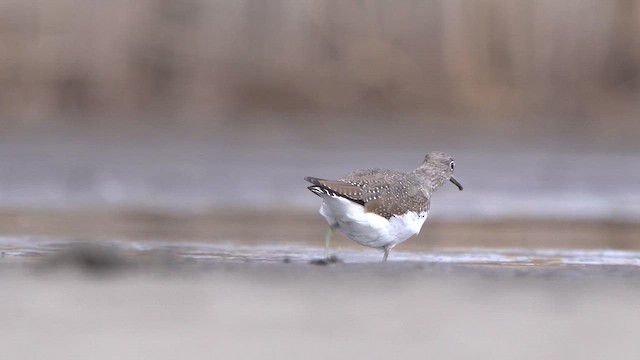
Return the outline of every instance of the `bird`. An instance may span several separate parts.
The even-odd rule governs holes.
[[[352,172],[337,180],[331,180],[305,176],[306,181],[313,184],[307,188],[323,200],[319,212],[329,225],[325,233],[324,257],[329,258],[329,247],[334,231],[339,230],[356,243],[384,251],[383,261],[387,261],[392,248],[419,233],[429,213],[432,194],[447,181],[452,182],[461,192],[464,188],[453,175],[455,163],[451,156],[443,152],[435,151],[427,153],[419,167],[408,173],[393,170],[374,168]]]

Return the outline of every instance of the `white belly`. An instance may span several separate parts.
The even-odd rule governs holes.
[[[337,226],[339,230],[352,240],[362,245],[380,249],[391,248],[413,236],[418,234],[427,217],[428,213],[409,212],[405,214],[393,216],[388,220],[376,214],[365,212],[363,206],[340,197],[327,196],[323,196],[324,202],[320,209],[320,213],[330,225]]]

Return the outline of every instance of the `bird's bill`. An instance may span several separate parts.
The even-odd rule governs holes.
[[[458,187],[461,192],[463,190],[463,186],[452,176],[451,175],[450,180],[451,182]]]

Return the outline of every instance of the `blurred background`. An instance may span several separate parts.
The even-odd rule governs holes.
[[[639,358],[637,342],[640,253],[640,0],[388,0],[0,0],[0,283],[1,347],[7,358],[83,359],[90,358],[208,359],[213,354],[234,354],[228,358],[362,358],[383,359],[429,354],[436,358],[468,359]],[[428,151],[446,151],[456,159],[456,176],[466,190],[446,185],[433,195],[430,217],[419,235],[395,248],[388,263],[380,263],[381,254],[336,235],[331,249],[339,261],[333,265],[321,260],[325,223],[317,211],[322,201],[306,189],[305,176],[335,178],[369,166],[412,171]]]
[[[322,246],[324,221],[316,212],[321,200],[307,191],[303,176],[337,178],[349,171],[370,167],[412,170],[429,150],[447,151],[456,158],[456,176],[466,188],[462,193],[447,185],[434,196],[429,222],[418,238],[398,248],[467,247],[557,247],[640,248],[640,1],[560,1],[460,0],[434,1],[184,0],[93,1],[0,0],[0,229],[6,235],[30,235],[88,239],[131,239],[265,244],[304,243]],[[343,236],[337,246],[352,246]]]

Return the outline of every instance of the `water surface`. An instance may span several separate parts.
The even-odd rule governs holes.
[[[323,259],[323,248],[304,245],[241,245],[230,243],[213,243],[158,241],[126,241],[122,240],[94,241],[86,243],[73,240],[24,237],[1,237],[0,248],[4,260],[31,262],[38,262],[76,249],[82,246],[109,256],[118,256],[136,261],[171,256],[175,263],[182,261],[193,261],[201,263],[299,263],[303,264],[314,263]],[[409,262],[414,263],[495,266],[550,267],[573,266],[620,266],[640,268],[640,251],[584,249],[512,249],[470,248],[468,249],[438,249],[430,251],[392,251],[389,263]],[[372,249],[361,249],[332,249],[331,253],[335,262],[350,264],[381,264],[382,253]]]

